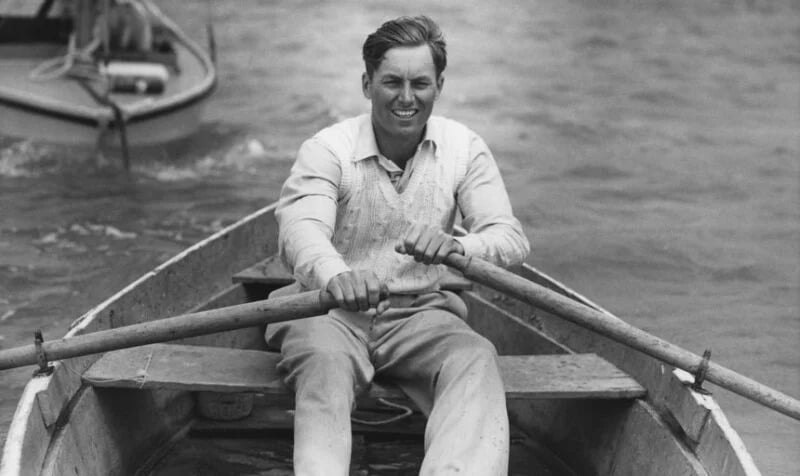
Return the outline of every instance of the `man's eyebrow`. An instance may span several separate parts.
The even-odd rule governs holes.
[[[401,80],[405,78],[405,76],[399,74],[391,73],[386,73],[380,77],[383,80]],[[411,81],[430,80],[432,79],[432,76],[426,73],[421,74],[412,76],[409,78]]]

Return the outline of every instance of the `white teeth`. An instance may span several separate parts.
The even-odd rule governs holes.
[[[402,117],[410,117],[414,115],[416,111],[412,110],[393,110],[394,114],[399,116]]]

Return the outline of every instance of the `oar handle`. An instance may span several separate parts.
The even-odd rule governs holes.
[[[706,365],[705,379],[722,387],[800,421],[800,401],[713,362],[705,362],[702,357],[633,326],[619,319],[568,298],[504,269],[477,258],[451,254],[443,262],[460,271],[465,277],[545,310],[651,356],[666,363],[694,374]]]
[[[36,364],[42,354],[47,361],[51,361],[148,344],[162,342],[259,325],[299,319],[324,314],[336,306],[336,302],[327,292],[311,291],[290,296],[281,297],[171,317],[44,342],[39,345],[33,344],[0,351],[0,370]]]

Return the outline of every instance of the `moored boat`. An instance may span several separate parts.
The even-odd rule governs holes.
[[[39,474],[232,474],[243,473],[290,474],[291,398],[274,370],[275,354],[264,350],[262,325],[147,346],[70,358],[49,364],[42,352],[41,372],[26,385],[10,427],[0,466],[0,476]],[[712,398],[690,385],[693,377],[595,332],[565,321],[557,313],[523,303],[497,291],[454,280],[470,309],[468,323],[492,341],[500,352],[512,430],[512,474],[697,475],[760,475],[742,442]],[[169,260],[76,320],[64,341],[137,324],[153,324],[179,314],[214,311],[262,299],[292,279],[275,258],[277,230],[272,205],[245,218]],[[395,389],[377,384],[360,402],[359,421],[375,418],[393,420],[383,425],[355,424],[354,474],[416,474],[425,419],[416,412],[399,420],[394,406],[407,406]],[[534,268],[525,265],[515,271],[520,276],[615,319],[598,306]],[[382,408],[380,402],[394,402],[390,412]]]
[[[134,147],[155,145],[186,137],[197,129],[201,120],[203,105],[216,85],[216,69],[210,54],[191,39],[150,0],[44,0],[37,12],[8,13],[0,11],[0,134],[12,137],[29,138],[51,143],[84,146]]]

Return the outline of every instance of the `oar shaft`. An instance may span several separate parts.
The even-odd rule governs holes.
[[[469,279],[512,296],[524,302],[535,305],[552,313],[683,370],[694,373],[701,367],[703,361],[702,357],[642,330],[614,317],[570,299],[508,271],[479,259],[466,257],[456,254],[451,254],[445,259],[446,264],[460,271]],[[800,421],[800,401],[713,362],[708,362],[705,379],[721,387],[769,407]]]
[[[271,299],[160,319],[133,325],[104,330],[42,343],[41,348],[47,360],[51,361],[153,343],[162,342],[270,323],[274,323],[324,314],[335,306],[335,302],[328,294],[314,291],[296,295]],[[38,360],[37,347],[33,344],[11,349],[0,351],[0,370],[35,364]]]

